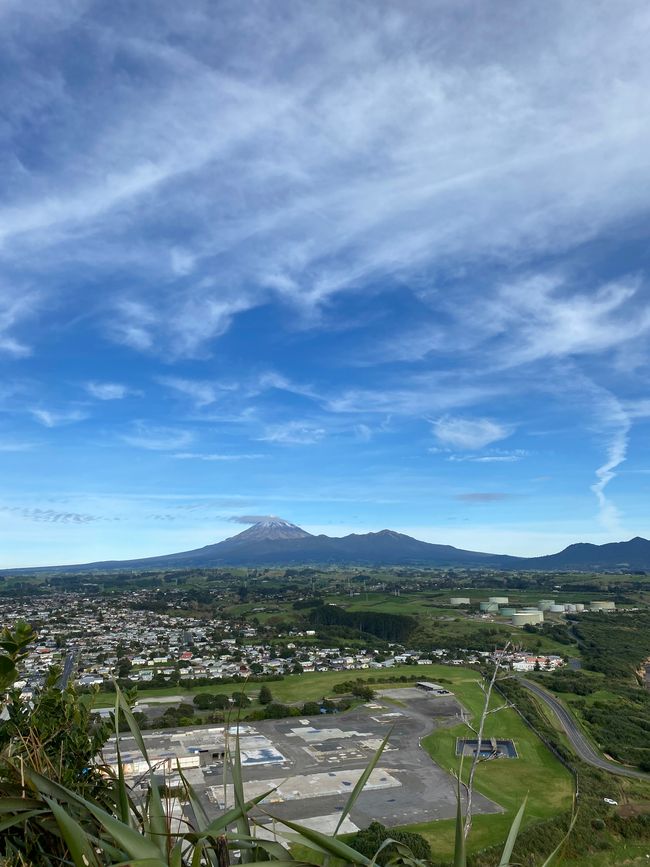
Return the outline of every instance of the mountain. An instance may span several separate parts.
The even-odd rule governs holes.
[[[294,539],[313,538],[311,534],[296,525],[275,516],[270,516],[255,523],[247,529],[233,537],[227,539],[221,544],[234,543],[247,545],[253,543],[262,541]]]
[[[240,533],[221,542],[190,551],[133,560],[96,562],[92,563],[4,571],[19,572],[47,571],[60,573],[87,570],[162,569],[198,567],[315,564],[412,565],[451,566],[485,566],[517,568],[518,558],[463,550],[452,546],[428,543],[390,530],[364,534],[352,534],[342,537],[316,536],[281,518],[271,517],[259,521]]]
[[[527,558],[458,549],[452,546],[425,542],[391,530],[335,537],[311,534],[296,525],[277,517],[269,517],[258,521],[244,531],[223,541],[194,550],[133,560],[101,562],[31,569],[3,570],[7,573],[44,571],[62,573],[86,570],[165,569],[199,567],[318,564],[383,565],[417,565],[439,567],[480,567],[519,570],[557,570],[602,571],[612,569],[650,569],[650,541],[637,537],[628,541],[601,545],[576,543],[556,554]]]
[[[555,570],[560,569],[574,569],[578,571],[603,571],[609,569],[621,569],[644,570],[650,568],[650,541],[641,537],[635,537],[627,541],[597,545],[589,543],[576,543],[555,554],[526,559],[526,568]]]

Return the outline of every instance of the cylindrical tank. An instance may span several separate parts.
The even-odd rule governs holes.
[[[573,603],[566,603],[564,607],[567,613],[571,613],[576,612],[576,605]]]
[[[538,610],[544,611],[550,609],[555,604],[554,600],[540,600],[537,606]]]
[[[519,611],[512,615],[511,621],[513,626],[521,626],[543,622],[543,612],[537,610],[535,611]]]
[[[513,607],[501,607],[499,610],[499,614],[503,616],[511,616],[516,613],[517,609]]]
[[[493,603],[500,605],[507,605],[510,599],[506,596],[492,596],[488,598],[488,602]]]
[[[453,606],[468,605],[472,603],[469,597],[450,597],[450,604]]]
[[[545,603],[550,605],[555,604],[555,599],[542,599],[539,604]]]
[[[496,602],[479,602],[479,610],[484,613],[494,613],[498,612],[498,606]]]
[[[564,604],[555,604],[551,606],[550,605],[549,611],[552,613],[565,613],[565,608]]]
[[[611,601],[592,601],[590,604],[590,609],[596,611],[615,610],[615,602]]]
[[[583,612],[585,609],[585,604],[583,603],[576,603],[575,606],[575,611],[578,612]]]

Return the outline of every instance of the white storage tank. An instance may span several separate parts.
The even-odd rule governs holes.
[[[543,622],[544,617],[543,612],[537,610],[532,611],[520,611],[513,614],[511,619],[512,625],[520,627],[526,625],[534,625]]]
[[[488,602],[493,603],[500,605],[507,605],[509,602],[509,598],[506,596],[492,596],[488,598]]]
[[[469,597],[450,597],[450,605],[455,606],[466,605],[470,605],[471,601]]]
[[[565,613],[565,605],[563,604],[553,604],[548,610],[552,613]]]
[[[576,603],[575,606],[575,611],[578,612],[584,612],[585,608],[585,604],[583,603]]]
[[[615,610],[615,602],[611,601],[592,601],[590,604],[590,609],[594,611],[606,611]]]
[[[498,612],[498,604],[494,602],[489,601],[487,602],[479,602],[479,610],[484,613],[494,613]]]
[[[550,610],[555,603],[555,600],[540,600],[537,607],[540,611]]]

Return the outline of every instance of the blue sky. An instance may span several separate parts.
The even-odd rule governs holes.
[[[389,528],[466,548],[520,554],[550,553],[575,540],[606,541],[650,533],[647,511],[650,464],[647,445],[650,418],[648,250],[650,159],[650,10],[644,2],[394,2],[113,2],[0,0],[0,259],[0,563],[18,566],[155,554],[198,547],[234,534],[241,516],[277,514],[316,532],[339,534]]]

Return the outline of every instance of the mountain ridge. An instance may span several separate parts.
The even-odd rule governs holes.
[[[390,529],[362,534],[352,533],[342,537],[331,537],[324,534],[314,535],[281,518],[270,516],[254,523],[245,530],[222,541],[191,550],[164,555],[126,560],[97,561],[90,563],[0,570],[0,574],[8,574],[46,571],[55,573],[189,567],[200,568],[242,566],[317,564],[455,567],[479,567],[518,570],[555,570],[600,571],[610,569],[650,570],[650,541],[638,536],[629,540],[598,545],[591,543],[573,543],[558,553],[533,557],[522,557],[461,549],[450,545],[425,542]]]

